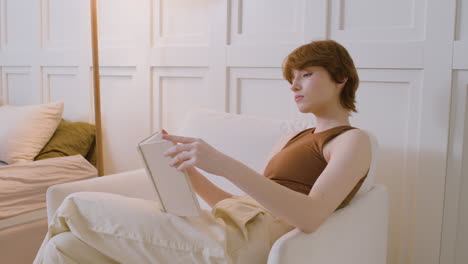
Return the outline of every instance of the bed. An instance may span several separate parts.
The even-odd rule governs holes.
[[[63,102],[45,104],[22,106],[0,105],[0,112],[0,175],[0,263],[5,264],[11,263],[18,264],[32,262],[47,231],[46,193],[48,187],[56,184],[82,180],[97,177],[95,149],[95,129],[92,124],[68,121],[62,117],[64,106]]]

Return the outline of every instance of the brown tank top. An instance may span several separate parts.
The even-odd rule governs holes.
[[[316,133],[314,133],[315,128],[310,128],[302,131],[296,135],[286,143],[282,150],[272,157],[265,168],[264,172],[264,176],[288,188],[304,194],[308,195],[312,187],[322,172],[328,164],[323,154],[323,148],[325,144],[337,136],[348,130],[355,129],[355,127],[347,126],[339,126]],[[353,198],[363,183],[368,174],[367,173],[357,184],[354,188],[343,201],[336,210],[345,207]]]

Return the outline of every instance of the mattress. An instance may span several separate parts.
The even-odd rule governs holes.
[[[0,263],[5,264],[31,264],[33,261],[47,232],[47,218],[42,218],[42,219],[31,221],[13,226],[9,228],[0,229]]]
[[[46,207],[46,193],[48,188],[53,185],[68,182],[91,178],[97,176],[97,170],[85,158],[80,155],[75,155],[66,157],[54,158],[30,162],[9,165],[0,167],[0,197],[0,223],[5,223],[9,224],[12,222],[2,222],[5,221],[22,221],[23,217],[31,219],[45,216],[44,212]],[[15,220],[8,219],[16,216],[20,217]],[[31,215],[21,216],[26,213]]]
[[[5,219],[0,221],[0,263],[28,264],[32,263],[37,252],[47,231],[47,213],[45,208],[29,212]]]
[[[47,211],[45,207],[40,209],[39,209],[21,214],[1,220],[0,221],[0,230],[8,228],[13,226],[31,222],[38,220],[43,219],[47,217]]]

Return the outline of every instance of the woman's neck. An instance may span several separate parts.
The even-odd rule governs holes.
[[[343,110],[330,111],[318,114],[314,114],[316,118],[316,127],[315,132],[319,132],[332,128],[339,126],[350,125],[349,116],[348,112],[343,109]]]

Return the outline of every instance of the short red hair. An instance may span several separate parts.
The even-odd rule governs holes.
[[[340,83],[347,77],[348,79],[340,94],[340,102],[343,107],[349,111],[357,112],[355,104],[355,94],[359,84],[359,78],[353,60],[345,48],[340,44],[332,40],[323,40],[319,41],[314,41],[308,44],[303,45],[297,48],[288,55],[285,59],[282,66],[284,78],[291,84],[293,79],[293,70],[302,70],[311,66],[320,66],[325,68],[335,82]]]

